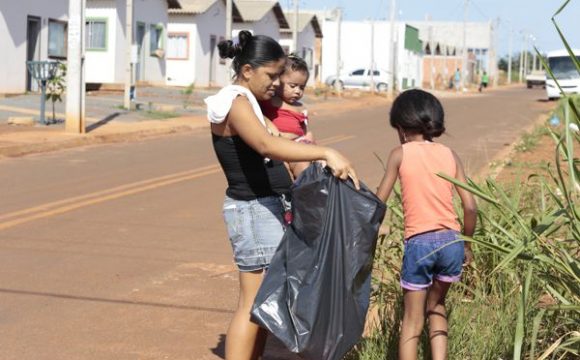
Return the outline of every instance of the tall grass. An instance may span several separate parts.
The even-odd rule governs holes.
[[[578,359],[580,355],[580,207],[578,203],[580,192],[578,161],[574,156],[574,149],[580,143],[580,135],[570,124],[580,125],[580,108],[572,98],[564,96],[562,118],[565,126],[561,132],[548,129],[555,142],[553,163],[548,167],[548,176],[532,175],[522,183],[511,187],[498,184],[491,178],[479,184],[470,180],[465,184],[440,173],[440,176],[474,194],[480,201],[479,225],[473,237],[464,239],[473,243],[476,262],[466,269],[462,284],[452,287],[447,303],[449,322],[449,359],[495,360],[500,359]],[[381,239],[376,256],[373,295],[373,303],[379,308],[374,331],[347,358],[360,360],[396,359],[402,307],[402,295],[398,282],[402,253],[402,212],[400,206],[400,196],[397,192],[390,204],[390,212],[386,221],[390,229],[389,234]],[[580,74],[580,65],[573,54],[555,19],[571,0],[567,0],[555,13],[552,20]],[[423,334],[420,350],[422,357],[429,358],[428,338]],[[547,72],[553,77],[550,67],[544,62]]]

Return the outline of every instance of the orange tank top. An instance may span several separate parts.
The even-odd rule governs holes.
[[[403,158],[399,168],[399,175],[401,187],[404,215],[405,235],[406,239],[421,233],[442,229],[449,229],[460,231],[460,226],[453,205],[453,195],[454,185],[436,175],[438,173],[443,173],[453,177],[456,177],[456,163],[452,151],[447,147],[441,144],[426,141],[424,142],[410,142],[402,145],[403,151]]]

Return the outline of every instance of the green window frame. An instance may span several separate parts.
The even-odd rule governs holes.
[[[85,23],[85,46],[87,51],[108,51],[108,18],[86,18]],[[104,38],[100,41],[93,36],[103,36]],[[99,29],[96,25],[100,25],[104,24],[103,28]]]
[[[157,57],[156,51],[160,49],[160,50],[164,50],[164,29],[163,25],[159,24],[150,24],[149,28],[149,32],[150,56]]]
[[[49,19],[48,22],[48,57],[52,59],[67,59],[67,50],[68,22],[60,20],[53,19]]]

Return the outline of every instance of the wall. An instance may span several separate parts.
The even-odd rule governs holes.
[[[195,83],[197,65],[196,52],[198,35],[197,34],[197,30],[196,19],[204,15],[191,16],[193,15],[169,15],[168,33],[187,33],[189,37],[188,58],[187,60],[173,60],[167,59],[167,85],[184,86],[188,86],[193,83]]]
[[[151,55],[150,46],[150,25],[160,25],[163,27],[162,36],[162,45],[165,50],[167,42],[168,7],[166,0],[134,0],[135,11],[134,12],[134,19],[135,23],[142,22],[146,24],[146,34],[144,42],[144,48],[142,80],[151,84],[158,85],[164,85],[166,82],[166,61],[165,57],[160,58]],[[117,48],[120,54],[123,54],[123,59],[125,58],[125,47],[123,43],[123,46],[118,46]],[[123,30],[125,22],[124,14],[122,18]],[[119,3],[125,3],[125,1],[119,1]],[[125,64],[122,60],[120,64]],[[124,69],[124,65],[119,68]],[[119,78],[123,79],[124,75]]]
[[[3,54],[9,54],[9,56],[0,56],[0,93],[22,93],[26,91],[26,61],[27,43],[26,39],[27,33],[27,15],[41,17],[40,50],[40,60],[48,60],[47,46],[48,42],[48,18],[66,21],[68,17],[68,0],[55,0],[49,1],[26,0],[12,1],[0,0],[0,44]]]
[[[225,5],[222,1],[218,1],[200,17],[197,20],[198,37],[196,39],[196,63],[195,72],[196,70],[195,81],[196,85],[201,87],[216,86],[223,86],[231,82],[231,77],[227,66],[224,61],[220,62],[219,53],[217,47],[217,43],[221,40],[225,39],[225,32],[226,10]],[[212,49],[214,53],[213,58],[213,66],[214,72],[213,83],[210,83],[209,73],[210,65],[210,56]],[[213,35],[216,39],[216,48],[210,49],[210,40]]]
[[[448,87],[450,78],[452,78],[457,68],[461,67],[462,59],[460,56],[445,56],[437,55],[432,57],[429,55],[425,55],[423,59],[423,87],[427,89],[431,88],[431,64],[433,64],[433,72],[434,84],[436,89],[444,89]]]
[[[341,28],[341,75],[359,68],[371,66],[371,45],[372,31],[370,22],[343,21]],[[397,86],[401,90],[404,82],[410,85],[420,86],[422,74],[421,54],[405,49],[405,23],[398,22],[395,26],[395,37],[396,41],[395,48],[395,72],[397,76]],[[322,79],[323,83],[329,76],[336,76],[337,22],[326,20],[323,23],[322,68]],[[374,22],[374,60],[375,68],[385,71],[390,71],[390,62],[393,57],[389,55],[390,23],[385,21]]]
[[[86,51],[86,75],[88,83],[113,83],[120,84],[124,83],[126,68],[126,40],[125,36],[126,22],[126,0],[88,0],[87,4],[86,17],[106,17],[108,21],[107,31],[108,35],[108,45],[106,51]],[[156,85],[164,85],[166,80],[166,59],[151,56],[150,45],[150,25],[159,25],[163,26],[162,37],[163,47],[167,42],[167,2],[163,0],[134,0],[134,23],[133,30],[135,35],[138,22],[144,23],[146,27],[142,56],[140,57],[141,81]]]
[[[87,8],[85,16],[87,20],[94,19],[107,19],[107,45],[106,50],[86,50],[85,57],[85,71],[87,83],[114,83],[116,79],[116,73],[117,59],[116,50],[118,42],[123,40],[118,38],[118,31],[119,25],[117,19],[117,8],[114,1],[91,1],[90,8]]]

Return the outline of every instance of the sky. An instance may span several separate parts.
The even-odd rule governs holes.
[[[524,32],[532,35],[535,39],[535,44],[541,52],[546,52],[559,49],[564,47],[554,26],[551,21],[552,16],[564,2],[564,0],[469,0],[468,15],[468,21],[485,21],[499,19],[499,30],[497,38],[500,57],[508,54],[509,48],[510,31],[512,35],[514,53],[519,52],[523,42]],[[433,21],[463,21],[465,0],[396,0],[398,20],[424,20],[428,14]],[[368,19],[383,20],[389,18],[388,9],[390,0],[300,0],[300,7],[306,9],[332,9],[338,6],[343,7],[344,20],[364,20]],[[580,0],[571,0],[566,8],[555,18],[571,46],[576,49],[580,47]],[[291,7],[292,0],[278,0],[285,9]]]

